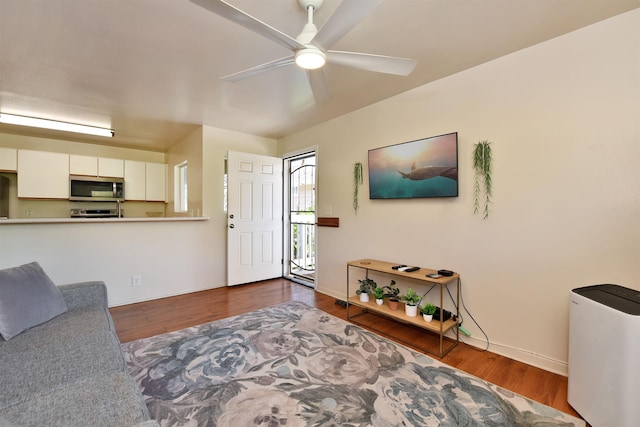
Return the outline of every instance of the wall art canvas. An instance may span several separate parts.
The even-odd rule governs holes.
[[[398,199],[413,198],[458,197],[458,175],[457,132],[446,134],[369,150],[368,159],[370,199]]]

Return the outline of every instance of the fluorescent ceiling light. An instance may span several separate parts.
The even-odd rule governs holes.
[[[308,46],[295,52],[295,61],[298,66],[304,69],[317,69],[321,67],[325,64],[326,60],[326,55],[319,49],[312,46]]]
[[[34,127],[72,132],[108,137],[113,137],[115,132],[111,129],[90,126],[43,119],[0,113],[0,123],[10,124]]]

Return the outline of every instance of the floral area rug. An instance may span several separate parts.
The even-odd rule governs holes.
[[[585,426],[583,421],[525,398],[448,366],[436,360],[300,302],[294,301],[179,331],[122,344],[130,373],[141,387],[152,417],[163,426],[261,426],[265,427],[288,426]]]

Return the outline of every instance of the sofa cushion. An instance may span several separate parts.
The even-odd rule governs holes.
[[[61,285],[57,287],[61,292],[65,300],[67,306],[70,311],[76,308],[97,305],[107,307],[108,305],[107,288],[103,281],[92,281],[90,282],[85,282]]]
[[[69,427],[80,426],[84,427],[89,426],[95,427],[104,426],[131,426],[149,420],[149,414],[141,394],[133,380],[125,372],[111,372],[98,375],[84,377],[72,382],[63,383],[45,393],[38,394],[28,400],[0,410],[0,415],[6,419],[21,426],[62,426]]]
[[[5,427],[22,427],[12,422],[1,416],[0,417],[0,426]]]
[[[107,308],[99,306],[92,306],[71,310],[43,324],[25,331],[8,341],[0,341],[0,353],[34,350],[38,348],[46,348],[54,343],[78,339],[86,335],[94,335],[102,331],[109,331],[115,334],[115,330],[112,319]]]
[[[87,334],[58,341],[40,340],[32,340],[31,346],[22,345],[12,346],[10,341],[0,348],[0,399],[0,409],[26,401],[59,386],[86,377],[108,372],[125,371],[125,364],[117,337],[111,331],[97,331],[93,334]]]
[[[50,320],[67,311],[67,307],[60,291],[42,269],[37,261],[17,267],[0,270],[0,334],[4,339],[8,340],[26,330]]]

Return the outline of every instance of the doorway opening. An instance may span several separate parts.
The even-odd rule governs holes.
[[[311,287],[315,287],[316,260],[316,152],[308,152],[293,157],[285,158],[285,210],[289,213],[285,217],[285,252],[284,273],[287,278]]]

